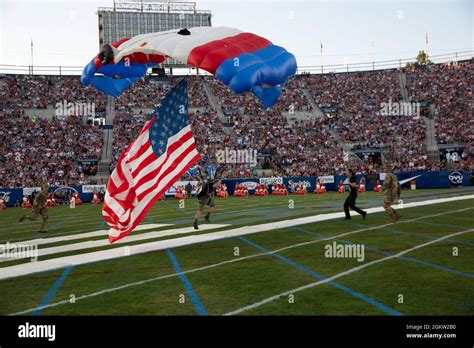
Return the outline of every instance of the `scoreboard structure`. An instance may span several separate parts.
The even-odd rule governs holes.
[[[99,46],[112,43],[124,37],[131,37],[142,34],[175,29],[206,26],[210,27],[212,15],[210,11],[202,10],[198,10],[194,2],[162,2],[150,0],[114,0],[114,7],[101,7],[97,9],[99,33]],[[168,59],[163,66],[171,68],[175,67],[177,68],[184,67],[184,65],[175,61]]]

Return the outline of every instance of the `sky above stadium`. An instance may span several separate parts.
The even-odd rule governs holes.
[[[320,44],[323,43],[323,64],[347,64],[415,57],[418,51],[425,48],[426,32],[428,36],[428,51],[431,56],[442,54],[474,50],[474,6],[472,0],[404,1],[333,1],[302,0],[298,1],[261,0],[249,1],[220,0],[216,1],[197,1],[197,8],[213,11],[212,26],[231,26],[263,36],[280,45],[296,55],[299,66],[319,66],[321,62]],[[94,1],[90,0],[75,1],[33,0],[0,0],[0,64],[31,65],[30,43],[34,42],[34,65],[85,66],[98,51],[98,41],[97,8],[113,6],[113,0]]]

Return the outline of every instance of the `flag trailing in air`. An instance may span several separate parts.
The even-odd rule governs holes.
[[[195,147],[195,141],[189,124],[188,111],[187,84],[183,79],[177,86],[172,89],[162,101],[159,107],[152,113],[151,118],[141,130],[137,139],[126,148],[119,158],[117,165],[109,179],[102,212],[104,219],[110,227],[108,240],[112,243],[128,235],[145,218],[152,205],[201,157]]]

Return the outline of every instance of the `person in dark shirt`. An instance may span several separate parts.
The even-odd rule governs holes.
[[[192,192],[193,188],[193,184],[192,186],[191,182],[188,182],[188,184],[186,184],[185,189],[188,197],[191,197]]]
[[[205,217],[206,222],[210,222],[210,215],[215,211],[215,205],[213,197],[212,197],[214,189],[214,185],[220,185],[220,180],[216,182],[216,181],[212,179],[204,180],[200,174],[198,184],[196,190],[197,194],[195,195],[198,200],[198,209],[195,215],[195,219],[193,225],[194,229],[199,229],[198,225],[198,221],[204,209],[204,206],[209,206],[209,210]]]
[[[101,188],[99,192],[99,196],[100,202],[104,202],[105,196],[105,194],[104,189]]]
[[[351,217],[349,212],[349,208],[353,210],[362,215],[363,219],[365,219],[367,214],[367,213],[359,208],[355,205],[357,197],[357,190],[356,177],[352,169],[347,169],[346,172],[347,178],[349,183],[350,191],[349,195],[345,201],[344,206],[345,218],[350,221]]]

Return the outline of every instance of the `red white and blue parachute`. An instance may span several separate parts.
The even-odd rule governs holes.
[[[81,79],[82,83],[86,86],[90,84],[107,94],[117,97],[128,87],[144,76],[148,68],[155,66],[169,57],[187,65],[202,69],[214,75],[220,80],[237,93],[253,92],[262,102],[265,109],[275,104],[281,94],[282,86],[288,78],[296,73],[297,65],[294,55],[288,52],[282,47],[274,45],[268,40],[251,33],[246,33],[234,28],[222,27],[196,27],[188,29],[180,29],[139,35],[132,38],[124,38],[110,45],[104,45],[99,53],[84,69]]]

